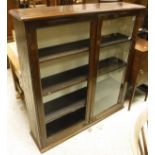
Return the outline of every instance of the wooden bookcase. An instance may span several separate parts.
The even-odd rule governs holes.
[[[138,24],[145,8],[139,5],[124,3],[110,3],[106,4],[90,4],[63,6],[47,7],[43,8],[10,10],[10,14],[13,16],[16,35],[16,40],[19,57],[19,61],[21,69],[22,83],[29,116],[32,137],[38,146],[41,152],[43,152],[85,129],[102,119],[122,108],[125,94],[128,77],[128,72],[130,64],[130,59],[135,42],[135,38],[138,28]]]

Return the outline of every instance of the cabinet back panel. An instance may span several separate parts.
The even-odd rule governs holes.
[[[102,35],[106,35],[114,33],[120,33],[128,36],[132,36],[133,27],[134,25],[135,17],[131,16],[126,16],[128,17],[121,17],[114,19],[104,20],[102,26],[102,32],[101,30],[102,34],[101,32]]]
[[[48,47],[56,45],[58,45],[71,42],[77,41],[89,38],[90,36],[90,22],[77,22],[79,23],[74,23],[59,25],[53,26],[46,28],[41,28],[37,29],[37,33],[38,47],[39,49],[42,48]]]
[[[82,66],[86,64],[88,64],[88,52],[84,52],[84,53],[79,54],[66,57],[65,57],[58,59],[57,59],[43,63],[40,64],[40,68],[41,78],[50,76],[51,75],[52,75],[66,71],[74,68]]]
[[[99,59],[101,60],[115,56],[116,57],[126,62],[127,62],[129,52],[130,46],[130,42],[125,42],[127,43],[121,43],[116,45],[105,47],[100,49],[100,54]]]
[[[47,135],[47,137],[51,136],[66,129],[67,128],[72,126],[79,122],[84,120],[85,118],[85,108],[83,108],[73,113],[71,113],[67,115],[66,116],[56,120],[46,125]]]
[[[45,103],[51,100],[53,100],[60,97],[73,92],[82,88],[83,88],[87,86],[87,82],[85,80],[85,82],[72,86],[61,90],[53,93],[51,94],[49,94],[43,97],[43,103]]]

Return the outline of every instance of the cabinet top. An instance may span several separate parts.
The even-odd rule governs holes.
[[[121,11],[125,11],[140,10],[145,9],[145,7],[141,5],[132,4],[128,3],[120,2],[116,2],[114,3],[104,3],[88,4],[70,5],[59,6],[55,6],[36,8],[18,9],[11,10],[9,11],[12,16],[18,20],[23,21],[29,21],[41,19],[54,18],[64,17],[71,16],[82,15],[86,14],[103,13],[114,12]]]

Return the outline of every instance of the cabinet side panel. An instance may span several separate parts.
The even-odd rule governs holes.
[[[28,112],[28,114],[30,125],[31,131],[35,140],[39,146],[40,147],[42,146],[41,141],[40,128],[38,118],[38,114],[37,107],[36,107],[34,94],[33,87],[31,71],[29,60],[28,49],[27,42],[26,38],[25,27],[23,22],[20,22],[14,19],[14,23],[16,35],[17,51],[18,51],[20,67],[21,67],[22,82],[25,96],[26,104]]]

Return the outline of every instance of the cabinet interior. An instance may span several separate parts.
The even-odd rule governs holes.
[[[81,121],[85,121],[86,109],[87,91],[89,67],[89,60],[90,38],[90,21],[82,22],[70,23],[55,25],[49,27],[37,29],[37,35],[38,51],[39,61],[42,92],[42,99],[44,106],[45,120],[47,137],[51,136],[55,133],[59,132]],[[103,21],[101,29],[101,33],[99,57],[96,81],[96,88],[94,104],[93,103],[92,117],[97,115],[117,104],[122,86],[127,65],[128,57],[131,41],[132,31],[134,23],[135,17],[130,16],[126,17],[121,17],[112,19],[104,20]],[[126,21],[126,25],[122,24]]]
[[[75,23],[71,23],[56,25],[46,28],[37,29],[38,51],[40,66],[40,71],[43,100],[45,116],[46,129],[47,137],[51,136],[55,133],[57,133],[81,121],[85,120],[86,106],[87,87],[88,73],[89,51],[90,41],[90,22],[79,22]],[[78,28],[82,26],[82,29]]]

